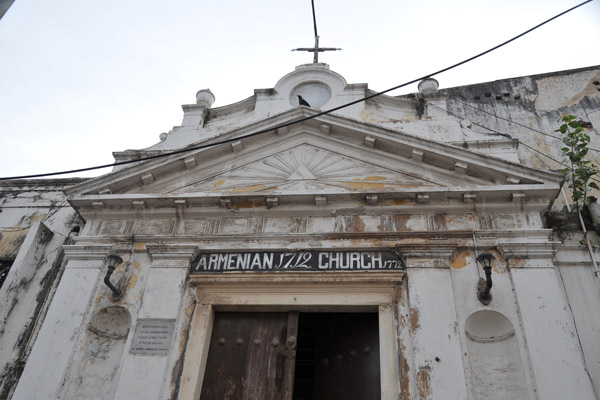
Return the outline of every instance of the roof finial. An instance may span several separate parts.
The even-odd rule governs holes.
[[[313,63],[318,63],[318,52],[332,51],[343,50],[340,48],[319,48],[319,36],[317,32],[317,27],[315,11],[314,0],[311,0],[313,16],[314,29],[315,39],[315,44],[314,48],[300,48],[292,49],[292,51],[305,51],[314,53]]]

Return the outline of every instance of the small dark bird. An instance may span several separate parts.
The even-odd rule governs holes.
[[[309,103],[301,96],[299,95],[297,95],[299,103],[299,105],[303,105],[309,107],[311,107]]]

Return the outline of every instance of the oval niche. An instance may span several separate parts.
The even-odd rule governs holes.
[[[465,324],[465,331],[467,338],[468,359],[470,364],[473,395],[475,399],[498,399],[507,400],[511,399],[518,400],[528,397],[528,390],[518,341],[515,335],[515,330],[510,320],[500,313],[490,310],[476,311],[469,316]]]
[[[85,340],[72,364],[66,377],[66,382],[63,386],[64,391],[59,398],[75,399],[112,400],[121,362],[125,348],[126,340],[131,324],[131,316],[126,308],[119,306],[110,306],[101,309],[93,316],[88,326],[89,333],[85,335]]]
[[[89,326],[88,325],[89,330],[100,336],[112,339],[122,340],[127,338],[131,323],[131,316],[126,308],[119,306],[109,306],[98,311],[91,320]]]

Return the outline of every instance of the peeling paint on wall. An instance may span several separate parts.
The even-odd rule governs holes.
[[[431,378],[430,376],[431,368],[428,364],[424,366],[420,366],[417,375],[417,387],[418,391],[419,399],[426,399],[432,394],[431,383]]]

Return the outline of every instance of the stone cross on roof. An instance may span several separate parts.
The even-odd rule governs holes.
[[[292,49],[292,51],[305,51],[314,53],[313,63],[318,63],[318,52],[332,51],[343,50],[340,48],[319,48],[319,36],[317,32],[317,28],[316,17],[315,13],[314,0],[311,0],[313,17],[314,28],[315,38],[315,44],[314,48],[300,48]]]
[[[300,48],[292,49],[292,51],[302,51],[313,52],[314,54],[313,63],[318,63],[318,54],[319,52],[332,51],[343,50],[340,48],[320,48],[319,45],[319,36],[315,34],[315,44],[314,48]]]

